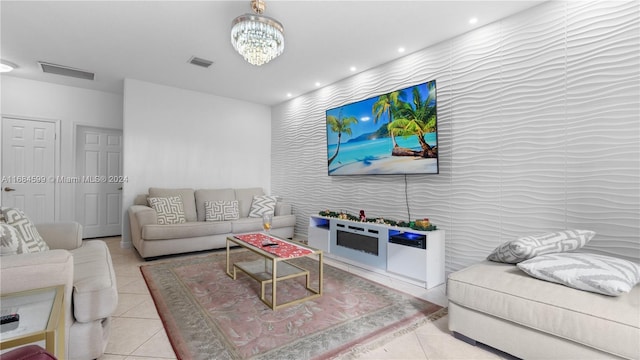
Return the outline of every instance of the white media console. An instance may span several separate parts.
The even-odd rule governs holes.
[[[353,221],[320,216],[311,216],[309,221],[308,236],[308,242],[310,246],[323,250],[328,257],[373,271],[388,274],[400,279],[429,289],[444,283],[445,279],[444,261],[445,235],[443,230],[423,231],[374,223]]]

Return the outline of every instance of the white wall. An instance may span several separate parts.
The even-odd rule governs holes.
[[[218,188],[261,187],[269,194],[271,186],[271,115],[269,107],[252,103],[130,79],[126,79],[124,90],[124,175],[129,178],[124,187],[123,207],[124,211],[123,245],[130,244],[130,233],[126,209],[133,203],[136,195],[147,193],[149,187]]]
[[[374,176],[328,177],[327,165],[325,110],[433,79],[437,80],[440,175],[407,175],[407,191],[412,219],[426,217],[446,232],[446,268],[451,272],[483,259],[500,243],[518,236],[563,228],[593,229],[597,234],[589,245],[589,250],[640,259],[640,29],[640,10],[638,1],[551,1],[534,8],[294,99],[274,108],[272,112],[273,128],[272,191],[292,203],[297,216],[296,235],[307,236],[308,216],[325,209],[344,210],[354,213],[363,208],[368,215],[404,220],[408,218],[404,176]]]
[[[95,126],[116,129],[122,129],[122,120],[123,104],[122,95],[18,78],[3,73],[1,81],[1,106],[0,111],[3,116],[13,116],[22,118],[52,121],[58,121],[60,128],[59,140],[61,145],[60,154],[60,176],[75,176],[75,129],[77,125]],[[74,184],[58,184],[59,193],[56,217],[58,221],[71,221],[75,220],[74,193]]]

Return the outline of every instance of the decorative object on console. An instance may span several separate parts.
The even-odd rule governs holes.
[[[262,15],[265,10],[266,5],[264,0],[251,0],[251,7],[255,14],[246,14],[239,16],[233,20],[231,32],[231,41],[236,51],[243,56],[246,61],[253,65],[259,66],[264,64],[281,55],[284,50],[284,29],[281,23],[270,17]]]
[[[522,261],[530,259],[540,255],[570,251],[579,249],[586,245],[594,236],[595,232],[588,230],[563,230],[559,231],[537,235],[532,235],[505,242],[496,248],[487,258],[492,261],[517,264]]]
[[[380,217],[376,218],[366,218],[365,215],[363,221],[364,210],[361,210],[360,216],[356,216],[343,211],[339,212],[335,212],[327,209],[318,213],[321,216],[336,218],[343,220],[357,221],[370,223],[383,224],[391,226],[405,227],[422,231],[430,231],[437,230],[437,226],[431,224],[427,218],[413,222],[411,221],[396,221]]]
[[[149,197],[148,200],[149,206],[155,210],[157,214],[157,222],[161,225],[173,224],[186,223],[186,219],[182,200],[180,196],[171,196],[169,197]]]
[[[376,175],[399,174],[439,174],[437,125],[436,80],[431,81],[333,108],[326,111],[326,123],[328,166],[328,175]]]
[[[613,296],[618,296],[630,292],[632,288],[640,282],[640,265],[626,260],[603,255],[587,253],[559,253],[540,256],[518,263],[518,267],[529,275],[539,279],[557,283],[577,289]]]

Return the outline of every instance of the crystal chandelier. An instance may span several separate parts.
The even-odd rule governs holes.
[[[264,11],[266,6],[264,0],[251,0],[251,6],[255,14],[246,14],[239,16],[233,20],[231,32],[231,41],[236,51],[242,55],[246,61],[254,65],[259,66],[264,64],[281,55],[284,49],[284,29],[281,23],[274,19],[266,16],[261,15]]]

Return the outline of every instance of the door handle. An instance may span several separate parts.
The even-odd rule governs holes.
[[[119,187],[118,190],[123,190],[123,187]]]
[[[14,188],[6,187],[5,186],[4,191],[8,192],[12,191],[16,191],[15,190]]]

